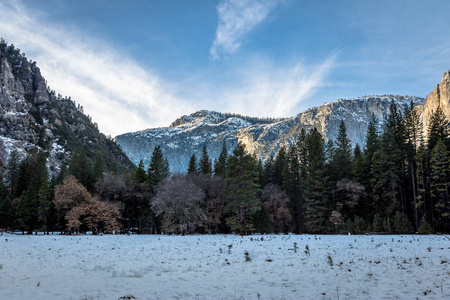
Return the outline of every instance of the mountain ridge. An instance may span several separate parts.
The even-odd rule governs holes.
[[[149,163],[151,150],[156,146],[160,145],[171,166],[172,170],[176,172],[184,172],[187,168],[188,161],[192,154],[200,155],[203,145],[207,147],[210,157],[215,158],[219,155],[223,141],[226,145],[230,153],[239,141],[244,142],[249,152],[264,160],[271,155],[275,155],[281,145],[288,145],[294,142],[296,136],[303,127],[307,131],[315,127],[329,139],[336,138],[340,121],[344,120],[348,128],[347,132],[354,145],[358,143],[362,145],[370,118],[373,112],[381,123],[388,113],[391,101],[395,101],[398,106],[403,110],[410,106],[411,101],[417,106],[423,106],[424,98],[408,96],[381,95],[383,96],[368,96],[351,99],[340,99],[330,102],[318,107],[309,108],[293,117],[276,119],[244,117],[239,115],[222,113],[206,110],[202,110],[179,118],[168,127],[152,128],[132,133],[128,133],[117,136],[115,140],[136,165],[141,159],[145,165]]]

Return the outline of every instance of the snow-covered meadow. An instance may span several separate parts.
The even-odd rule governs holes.
[[[0,237],[0,299],[198,299],[450,299],[450,237],[410,235],[400,236],[330,236],[296,235],[241,236],[227,235],[175,236],[156,235],[54,236],[24,236],[7,234]]]

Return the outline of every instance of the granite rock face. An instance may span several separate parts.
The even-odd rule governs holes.
[[[423,105],[422,114],[423,118],[424,132],[427,136],[428,127],[431,117],[438,107],[440,107],[448,118],[450,115],[450,71],[447,71],[443,76],[439,85],[438,83],[436,87],[427,97]]]
[[[364,144],[365,135],[372,113],[376,116],[380,126],[384,118],[388,114],[391,101],[395,102],[401,111],[410,105],[411,101],[416,105],[423,105],[423,99],[416,97],[390,96],[374,96],[347,100],[341,99],[303,112],[294,117],[280,120],[272,120],[252,118],[236,115],[229,115],[211,111],[201,111],[177,119],[170,127],[149,129],[137,132],[120,135],[114,139],[136,165],[141,160],[148,166],[154,146],[160,145],[164,154],[168,159],[173,172],[185,172],[191,155],[195,153],[198,158],[205,145],[212,160],[218,157],[224,141],[230,154],[240,140],[246,144],[247,150],[263,160],[267,159],[271,155],[275,155],[282,145],[289,145],[293,143],[302,128],[308,131],[315,127],[328,139],[336,139],[338,132],[339,125],[342,119],[347,126],[347,133],[353,144]]]
[[[67,163],[77,147],[84,145],[89,159],[93,159],[98,151],[102,149],[105,161],[109,165],[115,159],[121,168],[134,166],[116,144],[99,132],[96,124],[91,121],[90,117],[84,114],[82,108],[69,98],[56,95],[48,86],[35,62],[30,61],[17,49],[1,40],[0,45],[0,164],[4,167],[11,152],[16,149],[21,157],[25,156],[27,152],[36,147],[48,154],[47,162],[50,173],[54,175],[58,173],[62,164]]]

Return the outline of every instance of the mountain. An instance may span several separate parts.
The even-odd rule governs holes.
[[[244,142],[248,150],[263,160],[276,154],[281,145],[288,145],[294,142],[302,127],[307,131],[315,127],[324,134],[327,139],[336,139],[338,132],[339,124],[343,119],[347,128],[347,133],[353,144],[364,144],[365,134],[373,112],[381,124],[384,118],[388,113],[391,101],[395,102],[401,111],[410,105],[411,101],[418,107],[422,107],[425,99],[417,97],[384,95],[386,96],[370,96],[353,99],[342,99],[310,109],[291,118],[281,119],[264,119],[247,117],[204,110],[180,118],[173,122],[169,127],[149,129],[117,136],[115,140],[136,165],[141,159],[145,165],[149,164],[151,154],[155,146],[160,145],[164,154],[168,159],[173,172],[185,172],[191,155],[201,156],[202,146],[206,145],[210,158],[217,158],[222,148],[222,142],[226,143],[228,151],[232,151],[239,141]]]
[[[431,116],[436,109],[440,106],[448,119],[450,116],[450,70],[445,72],[441,80],[441,83],[436,86],[431,93],[427,96],[422,108],[423,123],[424,127],[424,132],[427,133],[427,127],[431,118]]]
[[[85,146],[87,157],[92,161],[99,150],[103,152],[104,160],[108,167],[116,160],[119,169],[134,168],[132,163],[115,142],[99,132],[97,125],[92,122],[91,118],[83,113],[83,108],[69,98],[58,95],[50,89],[35,62],[29,60],[12,45],[7,45],[5,41],[1,38],[0,46],[0,165],[5,167],[9,154],[16,149],[21,157],[25,156],[27,152],[36,147],[48,154],[47,162],[50,173],[54,175],[60,171],[61,166],[69,161],[73,152],[80,146]]]

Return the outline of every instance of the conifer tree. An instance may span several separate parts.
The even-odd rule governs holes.
[[[144,165],[143,161],[141,160],[139,163],[138,167],[135,171],[132,178],[135,183],[141,184],[147,181],[147,176]]]
[[[231,215],[225,221],[232,231],[238,231],[241,235],[254,231],[253,220],[254,214],[260,210],[260,202],[256,195],[259,189],[257,184],[258,176],[256,172],[256,161],[254,157],[246,152],[244,143],[239,142],[232,154],[228,159],[226,182],[227,183],[225,193],[227,202],[225,208],[225,212]]]
[[[283,173],[285,172],[287,165],[287,149],[285,145],[282,145],[279,150],[275,158],[274,167],[274,172],[272,180],[272,183],[277,185],[281,187],[283,186]]]
[[[167,159],[163,155],[162,151],[159,145],[154,148],[150,162],[148,170],[148,182],[150,186],[152,193],[156,193],[157,188],[159,184],[163,182],[163,180],[170,177],[170,167]]]
[[[15,220],[15,211],[13,205],[12,206],[11,196],[7,196],[7,197],[3,199],[0,203],[0,227],[8,229],[12,226]]]
[[[197,160],[195,154],[192,154],[190,159],[189,162],[187,172],[189,174],[198,174],[199,172],[199,166],[198,168]]]
[[[19,169],[20,161],[19,156],[17,150],[13,150],[10,154],[7,163],[6,175],[5,178],[7,187],[11,188],[10,189],[10,192],[12,195],[17,197],[20,196],[17,191],[18,186],[19,174],[20,170]]]
[[[324,143],[322,135],[314,128],[307,137],[307,159],[308,163],[307,168],[306,186],[305,195],[305,204],[306,208],[305,213],[305,226],[308,233],[325,233],[329,228],[329,202],[327,186],[328,181],[325,162],[325,154]]]
[[[435,146],[439,140],[446,141],[449,135],[449,123],[445,115],[445,114],[439,105],[435,112],[432,114],[428,128],[428,149],[431,151]],[[447,147],[450,147],[450,145],[447,144]]]
[[[216,164],[215,165],[214,174],[215,176],[219,176],[225,179],[227,166],[228,153],[227,149],[226,144],[227,143],[223,142],[222,149]]]
[[[335,172],[335,180],[340,180],[345,178],[350,179],[351,177],[351,167],[352,165],[351,160],[352,150],[351,146],[351,142],[347,135],[346,131],[346,127],[343,120],[340,122],[338,135],[336,141],[336,147],[334,152],[333,163],[334,168]]]
[[[84,147],[80,146],[80,147],[76,149],[69,163],[68,172],[69,174],[74,176],[79,182],[89,190],[92,190],[93,186],[91,169],[87,160],[86,151]]]
[[[100,149],[97,153],[95,159],[93,167],[93,179],[95,182],[100,179],[103,178],[103,175],[105,167],[105,162],[103,156],[102,149]]]
[[[262,188],[271,183],[273,183],[273,179],[275,171],[275,164],[273,155],[271,155],[264,163],[262,173],[261,184]]]
[[[285,174],[283,181],[284,184],[283,189],[288,197],[290,201],[291,207],[293,214],[294,228],[294,232],[299,233],[303,232],[303,227],[304,193],[304,178],[301,177],[301,167],[299,161],[298,152],[298,148],[294,143],[289,149],[287,156],[287,166]]]
[[[203,147],[202,156],[200,157],[199,164],[199,169],[202,174],[212,174],[212,163],[210,158],[209,157],[206,146]]]
[[[432,151],[430,165],[431,163],[431,189],[435,211],[436,212],[435,217],[441,231],[447,232],[450,228],[450,177],[450,154],[442,140],[438,139],[436,144]]]

